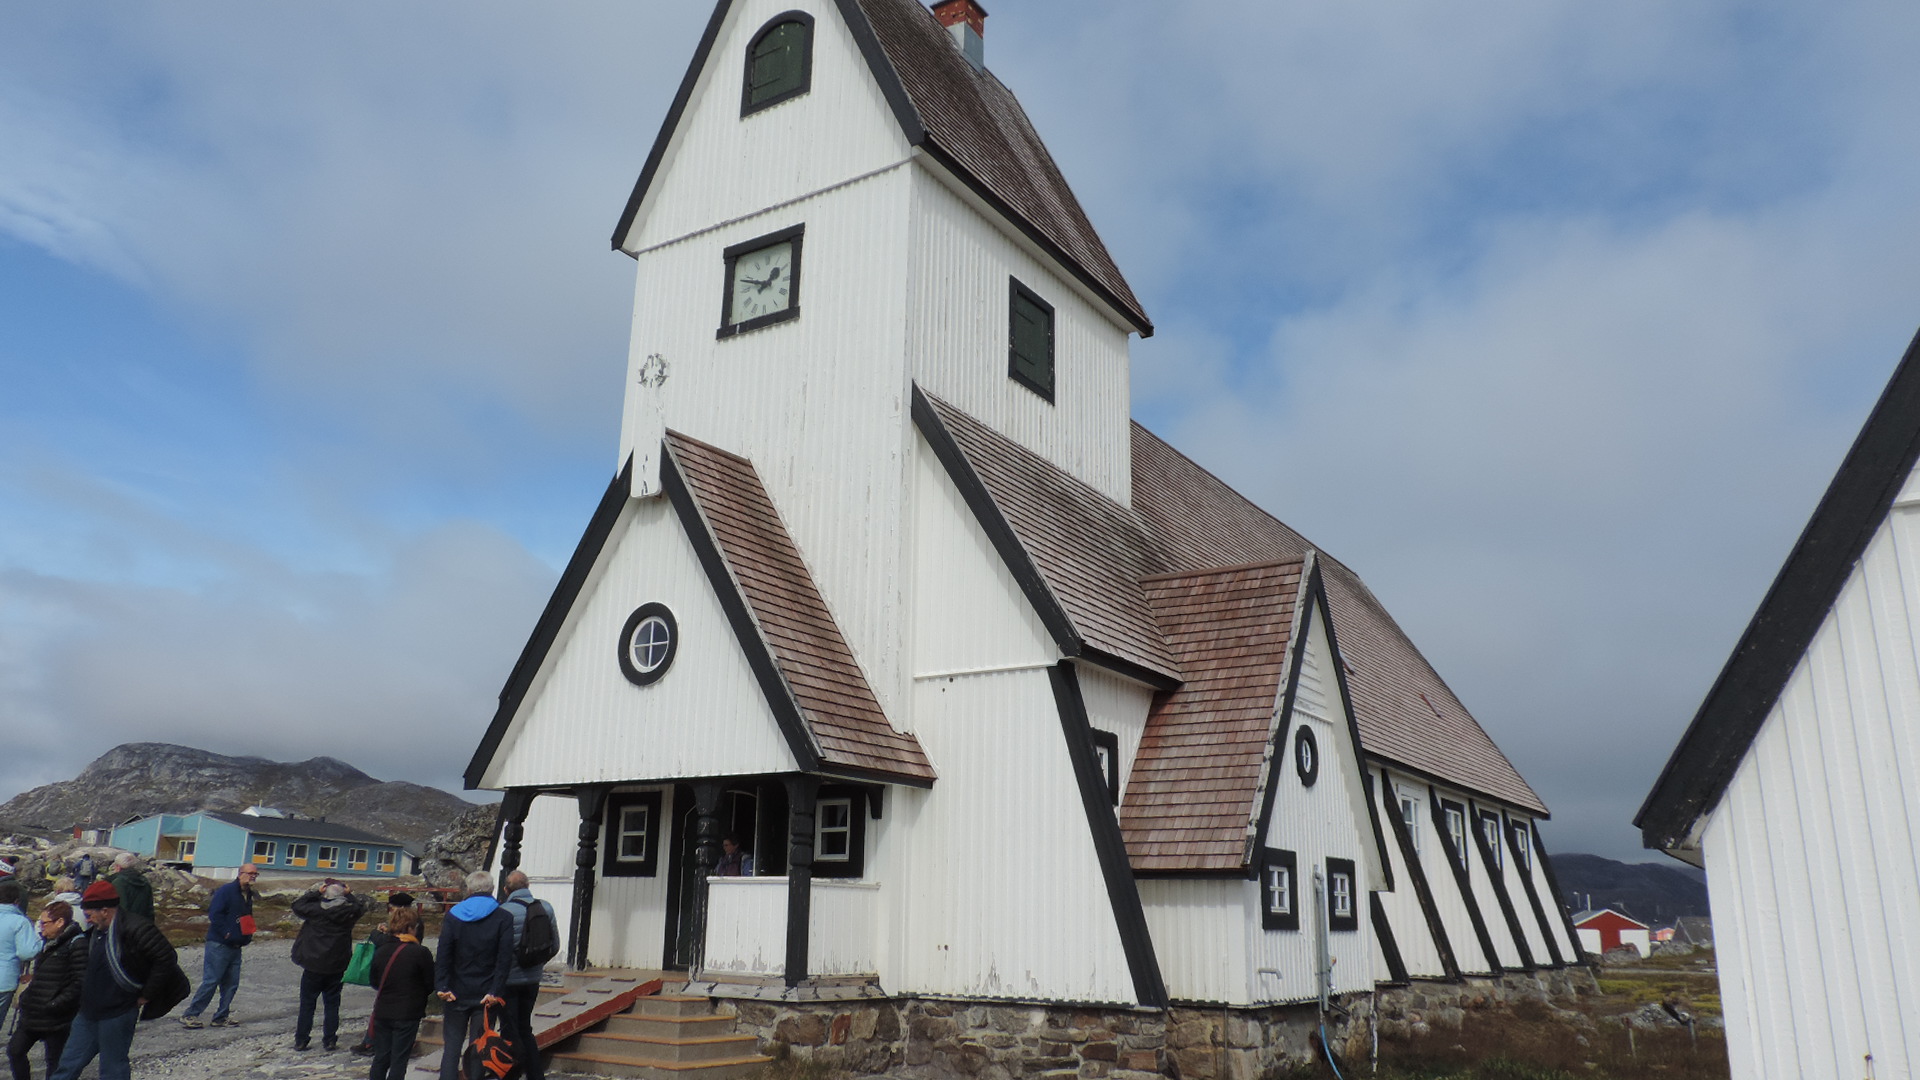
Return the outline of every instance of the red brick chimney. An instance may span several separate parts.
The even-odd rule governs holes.
[[[937,0],[932,6],[933,14],[949,32],[967,60],[977,69],[984,68],[984,24],[988,12],[975,0]]]

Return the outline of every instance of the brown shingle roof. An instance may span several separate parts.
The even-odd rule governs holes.
[[[1346,669],[1363,750],[1543,815],[1547,808],[1355,573],[1322,553],[1322,571],[1332,621]],[[1151,529],[1163,559],[1172,570],[1302,558],[1311,547],[1305,539],[1137,423],[1133,428],[1133,510]]]
[[[913,735],[898,732],[890,725],[750,461],[671,431],[665,441],[674,466],[679,471],[773,661],[814,742],[822,765],[925,783],[934,779],[934,771]]]
[[[1264,751],[1270,739],[1291,632],[1302,585],[1302,559],[1264,565],[1204,570],[1149,578],[1144,585],[1187,677],[1180,689],[1156,695],[1128,782],[1119,819],[1135,871],[1233,871],[1243,867],[1249,827],[1257,802]]]
[[[915,0],[858,0],[925,133],[923,144],[1025,226],[1093,284],[1147,336],[1153,331],[1150,321],[1014,95],[989,71],[973,69],[926,6]]]
[[[1047,595],[1036,605],[1043,608],[1050,597],[1070,626],[1071,637],[1061,645],[1067,655],[1082,655],[1081,642],[1097,663],[1105,653],[1167,684],[1181,678],[1180,666],[1162,634],[1141,580],[1165,570],[1143,523],[1125,507],[959,409],[916,387],[916,396],[929,407],[939,427],[928,433],[931,440],[946,434],[964,459],[961,465],[979,481],[1043,580]],[[964,490],[965,476],[954,477]]]

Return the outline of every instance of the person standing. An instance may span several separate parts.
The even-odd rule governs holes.
[[[139,857],[131,852],[120,852],[113,861],[111,872],[106,880],[113,884],[121,899],[120,911],[130,913],[150,921],[154,919],[153,889],[149,880],[139,864]]]
[[[43,943],[41,936],[21,908],[24,890],[17,880],[10,876],[0,880],[0,1026],[4,1026],[17,989],[22,964],[40,954]]]
[[[210,898],[208,928],[204,952],[202,981],[179,1022],[184,1027],[196,1030],[205,1026],[200,1017],[217,989],[220,997],[211,1022],[215,1027],[236,1025],[230,1014],[241,972],[242,949],[251,941],[253,930],[254,883],[260,874],[257,866],[248,864],[240,867],[235,880],[218,887]]]
[[[330,879],[321,888],[311,889],[293,902],[292,913],[304,921],[292,948],[292,960],[303,969],[294,1050],[309,1050],[316,1002],[324,1002],[322,1049],[333,1052],[337,1047],[342,977],[352,958],[354,924],[366,913],[367,901],[352,894],[349,884]]]
[[[38,931],[45,944],[33,969],[32,979],[18,998],[19,1020],[6,1048],[13,1080],[31,1080],[30,1052],[35,1043],[40,1043],[49,1074],[58,1066],[74,1017],[80,1006],[86,956],[83,931],[74,919],[73,909],[66,902],[54,901],[44,909],[38,921]]]
[[[506,1018],[503,1032],[511,1043],[527,1080],[544,1080],[544,1068],[532,1022],[546,963],[554,954],[556,921],[551,905],[531,894],[527,874],[514,869],[506,875],[505,883],[509,893],[503,905],[514,923],[515,965],[505,982]]]
[[[387,948],[393,940],[392,926],[401,911],[411,909],[414,903],[412,895],[403,891],[393,891],[388,896],[386,918],[370,933],[368,941],[375,947],[376,955]],[[353,1054],[364,1056],[373,1053],[373,1026],[371,1021],[360,1042],[349,1048]]]
[[[89,928],[85,936],[86,958],[79,1008],[62,1055],[49,1080],[75,1080],[98,1056],[100,1080],[130,1080],[130,1049],[142,1008],[165,997],[178,970],[174,949],[152,922],[118,912],[119,897],[110,882],[97,881],[83,892],[83,907],[88,913]]]
[[[75,863],[73,875],[78,889],[84,892],[94,881],[96,874],[96,865],[90,852],[84,850]]]
[[[402,907],[389,916],[382,942],[376,949],[371,967],[376,983],[371,1029],[372,1056],[368,1080],[404,1080],[420,1023],[425,1015],[427,1002],[434,989],[436,975],[433,954],[419,942],[419,917],[411,907]]]
[[[435,987],[443,1004],[443,1055],[440,1071],[441,1080],[458,1080],[462,1050],[476,1037],[484,1006],[504,1004],[505,981],[512,968],[514,937],[512,917],[493,899],[494,879],[485,871],[475,871],[464,880],[468,896],[449,911],[440,931]]]

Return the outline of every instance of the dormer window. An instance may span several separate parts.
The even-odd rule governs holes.
[[[756,34],[748,48],[745,63],[742,110],[744,116],[804,94],[810,89],[812,17],[805,12],[791,11],[774,17]]]
[[[1054,399],[1054,308],[1016,279],[1010,279],[1010,299],[1009,372],[1011,377],[1050,402]]]

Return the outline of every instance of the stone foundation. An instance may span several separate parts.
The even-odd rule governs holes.
[[[1176,1007],[1165,1011],[891,998],[837,1003],[736,1001],[739,1032],[760,1038],[762,1053],[790,1055],[859,1077],[884,1076],[928,1080],[1011,1080],[1028,1077],[1127,1080],[1252,1080],[1284,1072],[1316,1057],[1317,1008],[1312,1003],[1258,1008]],[[1448,982],[1423,982],[1342,999],[1328,1022],[1328,1038],[1347,1061],[1365,1061],[1370,1053],[1376,1007],[1381,1034],[1390,1036],[1464,1024],[1467,1012],[1531,1000],[1548,1004],[1598,992],[1590,972],[1579,968]]]

